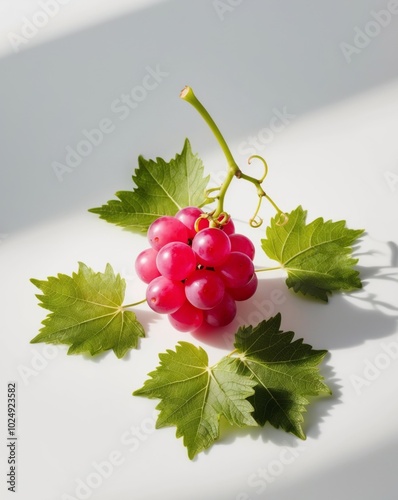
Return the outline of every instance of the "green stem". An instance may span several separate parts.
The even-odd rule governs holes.
[[[130,308],[144,303],[148,301],[145,299],[144,299],[140,301],[135,303],[124,305],[121,307],[124,309]]]
[[[243,179],[255,185],[259,198],[259,202],[255,214],[251,220],[252,227],[259,227],[262,222],[262,218],[257,223],[256,219],[261,203],[262,197],[265,197],[272,205],[281,217],[280,226],[287,222],[287,218],[281,218],[285,215],[275,203],[264,191],[261,185],[268,172],[268,166],[265,160],[261,157],[257,155],[252,155],[249,159],[249,165],[252,159],[258,159],[263,162],[264,170],[263,176],[258,180],[253,177],[243,173],[236,163],[228,146],[221,132],[211,116],[195,95],[191,87],[187,86],[180,92],[180,98],[191,104],[199,113],[205,121],[213,133],[219,144],[226,158],[228,166],[226,178],[219,189],[218,195],[215,197],[217,200],[217,207],[213,213],[210,222],[210,226],[217,226],[217,218],[224,213],[224,201],[226,193],[234,177]],[[207,197],[206,202],[214,200],[211,198]],[[217,188],[209,191],[209,192],[216,191]]]
[[[184,100],[190,103],[199,113],[203,118],[213,133],[222,149],[227,159],[229,165],[234,166],[237,171],[238,167],[224,138],[222,134],[214,121],[208,112],[195,95],[192,89],[188,85],[180,92],[180,97]]]
[[[265,197],[271,204],[275,209],[278,214],[282,214],[284,213],[276,204],[267,194],[264,194]]]
[[[257,192],[259,196],[267,196],[262,187],[261,186],[261,182],[253,177],[243,173],[244,172],[240,172],[239,177],[241,179],[243,179],[249,182],[250,182],[256,186]]]
[[[256,269],[255,272],[263,272],[277,270],[283,269],[282,266],[275,266],[277,267],[266,268]]]
[[[224,201],[227,190],[235,175],[239,176],[240,170],[234,159],[230,150],[222,134],[214,121],[208,112],[197,98],[194,93],[191,87],[187,86],[180,93],[181,98],[192,105],[199,113],[205,121],[213,133],[221,148],[226,158],[228,165],[227,175],[223,183],[220,188],[218,196],[218,204],[213,217],[216,218],[223,212]]]

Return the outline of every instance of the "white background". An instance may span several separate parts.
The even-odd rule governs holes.
[[[165,1],[154,2],[70,0],[16,51],[9,38],[23,33],[24,25],[40,18],[43,2],[1,1],[0,79],[1,175],[0,191],[1,345],[0,443],[2,466],[0,497],[25,500],[106,499],[240,500],[296,498],[310,500],[396,498],[398,455],[397,409],[398,339],[397,317],[398,85],[398,14],[377,15],[396,4],[385,1],[320,2],[314,1]],[[267,426],[259,430],[234,431],[222,426],[221,440],[191,463],[173,428],[153,431],[155,401],[130,396],[158,364],[158,354],[184,339],[206,348],[212,363],[229,351],[225,339],[183,335],[172,330],[166,321],[141,306],[136,311],[148,334],[138,349],[119,361],[111,352],[96,359],[66,355],[67,348],[28,343],[36,335],[47,312],[37,306],[36,290],[28,279],[74,272],[80,260],[100,272],[108,262],[127,279],[127,302],[141,299],[145,290],[133,272],[134,257],[147,246],[146,239],[101,221],[86,209],[103,204],[117,191],[132,189],[131,178],[138,156],[171,158],[182,149],[184,139],[189,136],[194,151],[201,156],[214,184],[222,178],[225,163],[217,144],[196,112],[177,97],[184,84],[190,84],[218,123],[243,169],[251,142],[271,167],[264,187],[286,212],[301,204],[312,218],[346,219],[349,227],[367,229],[355,251],[364,283],[362,292],[332,297],[327,305],[308,301],[287,291],[282,273],[263,277],[254,301],[240,306],[237,321],[222,334],[235,331],[239,323],[281,311],[283,330],[290,329],[314,347],[331,351],[320,369],[334,392],[333,397],[315,400],[305,416],[306,442]],[[6,491],[6,384],[12,380],[18,383],[18,479],[16,495]],[[226,201],[239,229],[257,242],[257,265],[271,265],[259,248],[264,229],[252,230],[246,225],[256,203],[250,186],[235,182]],[[54,162],[65,163],[68,147],[74,149],[106,117],[115,128],[76,166],[59,178],[53,169]],[[123,120],[114,103],[143,83],[149,68],[162,72],[157,85]],[[110,456],[119,458],[111,473],[96,486],[80,488]],[[271,206],[261,208],[266,221],[273,215]],[[276,289],[281,292],[280,304],[271,303]],[[285,113],[285,122],[274,121],[278,113]]]

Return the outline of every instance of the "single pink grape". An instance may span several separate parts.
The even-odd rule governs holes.
[[[203,269],[201,270],[197,270],[189,276],[185,282],[185,293],[187,298],[191,304],[200,309],[210,309],[219,303],[223,298],[225,290],[225,286],[222,279],[213,271]]]
[[[181,242],[171,242],[162,247],[159,251],[156,260],[156,265],[160,273],[164,276],[175,281],[181,281],[187,278],[196,268],[196,255],[190,246]]]
[[[175,217],[183,223],[187,227],[188,231],[188,236],[191,240],[196,235],[195,224],[196,220],[204,213],[200,208],[196,207],[189,206],[182,209],[178,211]],[[206,219],[201,219],[204,220]]]
[[[228,235],[231,235],[235,233],[235,227],[232,218],[230,217],[227,223],[222,226],[222,230]],[[219,220],[221,219],[220,217]]]
[[[236,233],[230,235],[231,247],[231,252],[236,251],[241,252],[249,256],[250,259],[253,260],[255,255],[255,247],[251,240],[243,234]]]
[[[235,301],[228,292],[225,292],[224,296],[222,300],[218,305],[213,308],[209,310],[204,311],[204,322],[212,326],[216,327],[220,327],[225,326],[233,321],[236,315],[237,309]]]
[[[235,301],[244,301],[252,297],[256,291],[258,286],[258,278],[256,273],[254,272],[253,276],[247,284],[241,287],[233,288],[227,288],[227,291]]]
[[[170,314],[178,310],[182,306],[186,299],[184,289],[184,285],[179,281],[174,281],[162,276],[156,278],[148,285],[146,293],[146,299],[148,304],[155,312],[163,314]]]
[[[175,312],[168,315],[169,320],[172,326],[179,331],[186,332],[195,330],[202,324],[203,320],[203,311],[193,306],[187,299],[184,304]]]
[[[142,251],[137,257],[135,261],[135,269],[138,276],[142,281],[148,284],[156,277],[160,276],[160,273],[156,265],[156,259],[158,252],[152,248],[149,248]]]
[[[174,217],[168,216],[162,216],[153,222],[148,229],[147,237],[152,248],[159,250],[168,243],[178,241],[188,244],[188,230],[182,222]]]
[[[236,288],[245,286],[251,279],[254,273],[254,266],[252,261],[246,254],[239,252],[231,252],[224,263],[215,269],[217,273],[221,276],[227,288]]]
[[[198,262],[204,266],[213,267],[219,266],[226,260],[230,253],[231,245],[229,237],[222,231],[216,228],[206,228],[197,233],[192,242],[192,248],[197,256]]]

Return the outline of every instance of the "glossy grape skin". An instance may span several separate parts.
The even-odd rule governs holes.
[[[161,275],[156,265],[156,259],[158,252],[152,248],[147,248],[140,253],[137,257],[135,261],[135,269],[138,276],[142,281],[148,284],[154,279]]]
[[[188,244],[188,229],[182,222],[174,217],[168,216],[162,216],[153,222],[148,229],[147,236],[151,247],[158,251],[169,242],[182,242]]]
[[[246,236],[236,233],[233,221],[229,218],[228,222],[221,227],[209,227],[209,219],[202,217],[203,211],[197,207],[185,207],[178,212],[175,217],[163,216],[152,223],[148,230],[148,237],[151,247],[140,253],[136,259],[135,265],[138,276],[148,285],[146,296],[148,304],[155,312],[167,314],[171,325],[177,330],[184,332],[194,331],[204,324],[217,328],[227,325],[235,318],[237,310],[236,301],[246,300],[254,294],[258,285],[258,278],[254,271],[253,261],[255,250],[254,246]],[[222,215],[217,218],[221,221]]]
[[[257,289],[258,285],[258,280],[257,275],[255,271],[250,281],[245,285],[241,287],[233,288],[226,288],[227,291],[235,301],[244,301],[252,297],[255,293]]]
[[[218,305],[213,308],[209,310],[204,311],[204,322],[214,327],[220,327],[225,326],[232,322],[236,315],[237,309],[235,301],[228,292],[225,292],[224,296],[222,300]]]
[[[159,251],[156,260],[156,265],[161,275],[175,281],[181,281],[187,278],[196,268],[196,256],[191,247],[184,243],[178,242],[171,242],[162,247]]]
[[[231,235],[235,233],[235,227],[232,218],[229,218],[228,222],[222,226],[222,230],[228,235]],[[220,221],[220,218],[219,219]]]
[[[254,273],[254,266],[252,261],[247,255],[240,252],[231,252],[225,262],[220,266],[216,268],[217,273],[221,276],[227,288],[236,288],[245,286],[251,279]]]
[[[255,254],[255,249],[254,245],[249,238],[244,235],[237,233],[230,235],[231,248],[231,252],[236,251],[241,252],[247,255],[253,261]]]
[[[186,332],[195,330],[200,327],[203,321],[203,311],[193,306],[187,299],[184,304],[177,311],[173,313],[168,315],[169,320],[172,326],[179,331]]]
[[[186,299],[185,297],[184,284],[178,281],[174,281],[162,276],[156,278],[148,285],[146,293],[146,299],[149,306],[156,312],[163,314],[171,314],[178,310],[182,306]]]
[[[197,233],[192,242],[192,248],[197,256],[198,262],[204,266],[213,267],[221,265],[227,258],[230,253],[231,245],[229,237],[221,230],[216,228],[206,228]]]
[[[189,276],[185,282],[185,293],[187,298],[191,304],[200,309],[210,309],[219,303],[223,298],[225,290],[225,286],[221,278],[213,271],[202,269],[204,270],[197,270]]]
[[[175,216],[180,221],[187,227],[188,231],[188,237],[192,240],[196,234],[195,225],[196,220],[203,214],[202,210],[196,207],[185,207],[177,212]],[[204,220],[206,219],[201,219]]]

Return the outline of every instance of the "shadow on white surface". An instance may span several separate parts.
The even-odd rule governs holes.
[[[380,276],[380,268],[362,268],[363,275],[365,297],[362,291],[349,294],[332,296],[327,304],[295,293],[287,289],[284,277],[272,278],[260,277],[257,291],[250,301],[239,303],[238,308],[237,318],[234,322],[220,330],[206,329],[196,331],[192,335],[203,343],[225,349],[233,350],[234,334],[239,326],[246,324],[255,324],[274,315],[279,311],[282,315],[282,327],[284,331],[291,330],[295,332],[295,338],[302,338],[316,349],[320,348],[329,350],[346,348],[362,344],[368,340],[385,338],[395,333],[397,328],[398,314],[396,306],[396,296],[391,296],[391,300],[381,300],[366,291],[369,282],[384,280],[396,283],[397,270],[387,267],[387,274]],[[272,303],[272,295],[275,290],[279,290],[281,299],[279,304]],[[384,310],[388,308],[389,314]]]
[[[319,471],[309,480],[295,481],[289,484],[288,492],[283,487],[278,490],[275,497],[270,496],[279,500],[286,500],[291,498],[291,487],[298,493],[298,498],[322,498],[322,500],[334,500],[338,498],[345,500],[373,500],[377,498],[385,500],[396,500],[396,483],[397,449],[398,443],[395,437],[388,443],[382,443],[378,446],[373,447],[371,452],[347,457],[344,449],[350,446],[350,442],[341,442],[341,460],[333,466]]]

